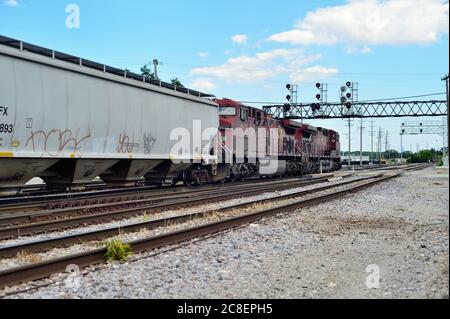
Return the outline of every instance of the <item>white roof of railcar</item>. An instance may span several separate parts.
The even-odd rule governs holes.
[[[201,98],[202,102],[210,104],[216,104],[207,99],[216,96],[187,88],[174,85],[170,83],[152,79],[148,77],[117,68],[57,51],[38,46],[0,35],[0,45],[11,47],[17,49],[25,54],[29,52],[33,54],[38,55],[34,58],[29,56],[20,58],[25,58],[39,63],[43,62],[41,58],[38,60],[37,56],[51,58],[46,63],[51,65],[50,61],[61,61],[73,65],[85,67],[93,71],[90,75],[99,76],[99,71],[107,75],[114,75],[118,81],[123,82],[123,79],[140,81],[137,83],[125,83],[142,87],[142,84],[145,84],[145,88],[158,91],[161,93],[184,97],[179,95],[181,92],[185,98],[197,100]],[[167,89],[163,92],[156,88]],[[61,67],[61,65],[51,64],[56,67]],[[111,80],[111,77],[105,78]],[[172,94],[167,93],[171,91]]]

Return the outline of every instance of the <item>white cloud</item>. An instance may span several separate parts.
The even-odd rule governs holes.
[[[364,54],[368,54],[372,52],[372,49],[371,48],[366,46],[366,47],[363,48],[359,51]]]
[[[217,86],[210,80],[202,78],[200,78],[189,84],[189,86],[190,88],[204,92],[211,93],[211,91],[215,89]]]
[[[207,52],[199,52],[198,51],[197,56],[201,58],[205,58],[209,56],[209,53]]]
[[[365,46],[361,48],[355,47],[348,47],[346,48],[346,52],[350,54],[359,53],[364,54],[368,54],[372,53],[372,49],[370,47],[366,46]]]
[[[339,71],[336,67],[331,67],[317,66],[307,67],[307,68],[294,71],[290,74],[290,78],[292,82],[297,83],[305,83],[312,82],[324,79],[337,74]]]
[[[330,7],[320,8],[307,14],[303,20],[298,21],[294,29],[269,36],[268,41],[307,45],[311,44],[326,45],[334,45],[340,43],[349,44],[376,45],[387,44],[392,45],[425,44],[437,41],[444,34],[448,34],[449,22],[449,4],[439,0],[350,0],[347,4]]]
[[[231,38],[234,43],[241,44],[247,44],[248,36],[244,34],[238,34],[231,37]]]
[[[305,54],[304,50],[295,48],[289,49],[279,49],[257,53],[253,56],[244,55],[237,57],[228,59],[225,63],[220,65],[207,67],[195,68],[191,70],[191,74],[200,76],[217,78],[229,82],[239,82],[256,83],[278,75],[285,75],[301,79],[301,77],[295,74],[301,73],[304,67],[320,59],[322,55],[309,55]],[[324,73],[325,67],[320,67],[323,69],[316,69],[325,75],[329,75],[333,72]]]
[[[4,4],[8,6],[18,6],[19,4],[17,0],[7,0],[3,2],[5,3]]]

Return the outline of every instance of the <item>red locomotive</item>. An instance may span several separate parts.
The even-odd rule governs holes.
[[[194,166],[185,173],[184,179],[187,184],[223,180],[240,180],[251,177],[260,176],[298,176],[320,172],[328,172],[340,169],[340,149],[339,134],[335,131],[300,123],[295,121],[274,119],[271,115],[266,114],[263,110],[245,105],[230,99],[214,99],[219,107],[219,120],[220,124],[216,150],[219,160],[218,165],[213,169],[200,164]]]

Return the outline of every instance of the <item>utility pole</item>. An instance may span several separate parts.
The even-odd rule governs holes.
[[[373,122],[373,118],[371,118],[371,158],[370,160],[372,165],[373,163],[373,158],[374,160],[373,151],[373,145],[374,133]]]
[[[444,157],[445,143],[445,120],[443,117],[443,126],[442,124],[443,129],[442,131],[443,137],[442,144],[443,142],[443,146],[442,150],[443,154]],[[447,128],[448,130],[448,127]]]
[[[387,158],[388,144],[389,131],[386,131],[385,144],[385,158]]]
[[[400,151],[400,158],[402,162],[403,159],[403,133],[400,133],[401,146]]]
[[[379,128],[378,137],[378,156],[379,162],[381,165],[381,144],[382,134],[381,127]]]
[[[348,153],[349,167],[351,164],[351,120],[349,116],[348,121],[348,128],[349,140],[348,149]]]
[[[361,167],[363,164],[362,155],[363,139],[362,141],[363,137],[363,120],[361,116],[360,128],[359,126],[360,130],[360,163]]]
[[[441,79],[442,81],[446,81],[446,88],[447,106],[447,146],[449,149],[450,141],[449,128],[450,124],[449,119],[449,76],[448,74],[442,78]],[[449,153],[448,151],[447,153]]]
[[[158,75],[157,69],[159,64],[159,61],[156,59],[153,60],[154,70],[154,75],[156,80],[159,80]]]

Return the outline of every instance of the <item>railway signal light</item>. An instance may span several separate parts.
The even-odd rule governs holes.
[[[321,109],[320,108],[322,104],[325,105],[327,104],[327,95],[328,89],[327,91],[328,84],[324,83],[317,82],[315,86],[319,91],[315,96],[315,97],[319,102],[320,103],[318,108],[316,106],[316,109]]]
[[[290,104],[284,104],[283,106],[283,110],[285,113],[289,111],[290,111],[291,107]]]
[[[353,107],[353,103],[358,100],[357,99],[358,82],[353,82],[347,81],[345,84],[340,87],[340,100],[343,108],[344,106],[349,110]]]
[[[286,89],[289,90],[290,93],[286,96],[286,99],[290,102],[294,101],[293,100],[293,97],[296,92],[294,92],[294,85],[289,83],[287,84],[286,85]]]

